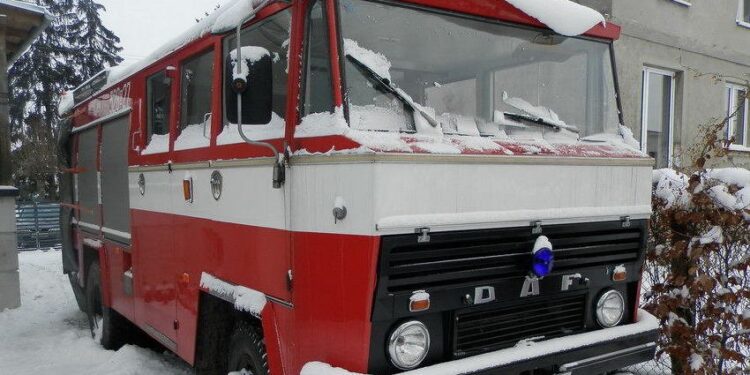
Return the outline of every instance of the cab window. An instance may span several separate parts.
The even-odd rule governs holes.
[[[211,50],[183,62],[181,67],[180,96],[180,120],[179,133],[174,146],[175,150],[182,150],[209,146],[211,133],[211,106],[213,95],[214,52]]]
[[[269,52],[272,62],[272,110],[271,121],[264,125],[252,125],[244,126],[243,131],[253,139],[258,140],[282,138],[284,134],[287,95],[288,57],[289,39],[291,24],[291,10],[285,10],[243,30],[241,37],[243,47],[250,46],[263,48]],[[216,141],[218,145],[244,142],[238,133],[236,124],[231,124],[226,120],[224,128]],[[236,49],[236,39],[233,35],[225,38],[223,56],[227,56]],[[234,95],[228,94],[224,97],[226,110],[226,100],[236,100]],[[227,93],[231,93],[231,88],[227,88]]]
[[[166,71],[162,71],[147,78],[147,124],[148,146],[144,149],[143,154],[150,154],[163,152],[167,152],[169,148],[169,132],[171,89],[171,79],[167,76]]]

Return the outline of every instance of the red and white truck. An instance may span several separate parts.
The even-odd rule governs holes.
[[[640,152],[622,123],[612,47],[621,30],[615,24],[593,22],[575,35],[565,17],[585,19],[593,11],[565,1],[551,1],[539,11],[537,1],[508,0],[304,0],[282,1],[237,0],[226,5],[141,63],[103,72],[67,95],[61,109],[68,121],[60,139],[66,165],[63,188],[64,267],[82,308],[96,318],[104,347],[118,348],[137,327],[203,373],[300,374],[596,374],[650,359],[654,355],[657,323],[653,317],[637,308],[650,205],[652,159]]]

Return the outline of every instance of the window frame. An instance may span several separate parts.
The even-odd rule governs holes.
[[[284,12],[288,12],[291,21],[289,32],[289,40],[287,48],[287,53],[289,57],[287,61],[286,94],[282,114],[278,115],[283,118],[285,125],[285,134],[283,140],[286,136],[286,126],[289,122],[288,105],[290,100],[294,100],[289,89],[290,83],[293,79],[295,75],[291,66],[291,49],[294,42],[293,34],[295,19],[295,11],[292,6],[284,5],[277,9],[271,9],[270,13],[262,15],[258,15],[248,23],[244,24],[241,30],[244,39],[244,34],[257,29],[269,20]],[[218,39],[216,51],[220,51],[218,58],[220,62],[215,67],[219,83],[220,118],[217,122],[215,132],[212,136],[212,142],[216,142],[221,134],[229,123],[227,119],[227,100],[231,100],[225,95],[226,85],[226,74],[225,70],[226,58],[227,53],[234,48],[233,42],[231,46],[228,40],[236,36],[234,32],[221,35]],[[262,124],[260,125],[246,125],[257,127],[267,126],[269,124]]]
[[[667,153],[667,167],[673,167],[674,137],[675,107],[676,87],[676,72],[674,71],[646,66],[644,66],[642,76],[641,129],[641,151],[648,153],[648,122],[649,84],[649,77],[651,73],[662,75],[670,78],[670,98],[669,103],[670,107],[669,120],[668,148]]]
[[[750,114],[750,97],[748,97],[748,87],[732,83],[727,83],[725,86],[725,92],[726,118],[737,109],[738,92],[742,91],[746,91],[743,122],[743,138],[741,144],[732,143],[728,145],[729,150],[740,151],[750,152],[750,148],[747,144],[748,140],[748,132],[750,125],[750,121],[748,118],[748,114]],[[726,132],[727,139],[730,139],[734,133],[737,117],[731,119],[727,119]]]
[[[167,91],[169,95],[166,107],[168,111],[166,118],[166,133],[157,135],[168,135],[170,140],[168,150],[166,151],[153,153],[154,154],[163,154],[169,152],[172,146],[172,136],[175,117],[175,90],[178,85],[175,81],[174,74],[170,74],[170,70],[173,71],[177,69],[174,64],[164,64],[149,72],[145,76],[145,114],[145,135],[142,148],[140,151],[141,155],[145,149],[149,146],[155,133],[153,132],[152,105],[152,93],[150,89],[150,85],[151,79],[161,75],[166,79],[171,80]]]
[[[691,7],[692,5],[693,4],[689,1],[685,0],[670,0],[674,3],[687,7]]]
[[[180,58],[176,65],[176,79],[173,80],[176,85],[177,97],[173,98],[176,103],[176,108],[174,129],[170,129],[170,150],[177,151],[186,151],[210,147],[214,138],[214,118],[216,117],[214,103],[216,100],[216,90],[215,83],[217,75],[217,56],[215,43],[213,42],[196,52]],[[207,54],[213,54],[212,58],[211,81],[211,97],[209,106],[211,117],[207,125],[208,141],[208,145],[204,146],[179,150],[174,150],[174,145],[184,129],[182,128],[183,116],[184,72],[185,65]]]
[[[748,0],[739,0],[738,3],[738,8],[736,20],[738,26],[750,29],[750,22],[744,19],[743,17],[746,10],[745,9],[746,1]],[[750,3],[747,4],[750,5]]]

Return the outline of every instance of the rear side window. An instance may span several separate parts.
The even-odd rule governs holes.
[[[211,105],[213,97],[214,52],[210,51],[183,62],[181,70],[180,95],[180,134],[175,142],[175,150],[181,150],[208,146],[210,142],[211,128]]]
[[[151,76],[147,80],[147,98],[148,108],[147,112],[148,136],[148,146],[144,149],[143,154],[150,154],[163,152],[167,152],[169,147],[169,129],[171,94],[171,79],[167,77],[166,71],[162,71]]]

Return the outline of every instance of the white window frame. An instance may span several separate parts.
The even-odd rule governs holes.
[[[692,6],[691,2],[684,0],[670,0],[673,2],[687,7],[691,7]]]
[[[725,92],[726,114],[728,116],[736,111],[738,105],[737,100],[739,91],[743,91],[748,92],[748,87],[742,85],[727,83]],[[729,150],[750,152],[750,147],[747,147],[748,134],[747,133],[750,127],[748,116],[750,110],[748,107],[750,104],[750,99],[746,93],[745,101],[744,114],[743,118],[744,122],[742,125],[744,129],[743,134],[744,139],[741,140],[741,144],[735,144],[733,143],[729,145]],[[731,138],[734,133],[737,118],[735,117],[727,121],[727,139]]]
[[[736,21],[739,26],[747,28],[750,28],[750,23],[748,22],[743,19],[744,11],[744,7],[745,1],[743,0],[739,0],[738,3],[738,8]]]
[[[670,103],[668,145],[668,167],[672,167],[673,163],[673,143],[674,131],[675,109],[676,79],[676,72],[662,69],[654,68],[646,66],[643,70],[642,85],[643,83],[642,92],[641,135],[641,151],[648,152],[647,146],[648,132],[648,122],[649,84],[649,74],[653,73],[669,77],[671,82],[670,87]]]

